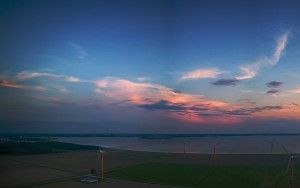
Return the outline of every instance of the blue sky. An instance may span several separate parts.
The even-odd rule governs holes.
[[[300,10],[300,4],[296,1],[119,1],[45,1],[0,1],[0,41],[0,111],[1,131],[59,131],[71,132],[75,131],[150,132],[203,132],[207,131],[232,132],[287,132],[299,130],[300,100],[299,64],[300,48]],[[52,130],[49,123],[57,124],[56,128]],[[76,126],[66,126],[73,122]],[[265,123],[267,128],[260,126]]]

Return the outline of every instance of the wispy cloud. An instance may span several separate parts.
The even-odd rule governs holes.
[[[241,80],[254,78],[259,72],[263,67],[268,66],[275,66],[280,60],[283,54],[288,42],[289,32],[287,31],[279,37],[278,41],[277,39],[277,44],[275,49],[271,57],[265,57],[260,59],[253,63],[248,65],[244,65],[240,67],[240,68],[242,72],[241,76],[237,76],[236,79]]]
[[[82,60],[86,58],[87,57],[87,53],[83,47],[79,45],[72,42],[67,43],[73,48],[75,49],[78,54],[78,59]]]
[[[67,93],[68,91],[66,88],[60,85],[54,84],[47,84],[47,86],[39,86],[31,84],[24,82],[27,80],[42,78],[43,77],[51,79],[60,80],[67,82],[74,83],[86,83],[95,84],[95,81],[89,80],[84,80],[77,77],[51,73],[43,72],[23,71],[22,71],[22,72],[16,74],[7,76],[8,75],[1,75],[0,80],[0,87],[4,88],[23,89],[27,89],[39,91],[46,91],[52,88],[57,90],[61,92],[62,93]]]
[[[275,66],[280,60],[282,56],[287,45],[288,41],[289,32],[285,32],[284,34],[280,36],[277,42],[277,44],[272,56],[259,59],[255,62],[251,64],[245,65],[240,66],[239,69],[241,70],[241,74],[240,75],[233,78],[226,79],[222,78],[212,83],[213,85],[220,86],[231,86],[235,85],[240,81],[253,78],[257,76],[260,71],[265,67],[270,66]]]
[[[34,86],[28,85],[17,83],[13,81],[9,80],[0,80],[0,88],[4,88],[19,89],[30,89],[38,91],[41,91],[42,92],[47,90],[47,88],[42,86]]]
[[[72,76],[68,76],[59,74],[55,74],[44,72],[35,72],[27,71],[23,71],[19,73],[18,73],[16,77],[18,81],[19,80],[25,80],[37,78],[42,77],[47,77],[49,78],[63,80],[67,82],[80,83],[87,82],[85,83],[93,82],[89,80],[83,80],[79,78]]]
[[[217,78],[221,73],[222,75],[222,71],[219,70],[215,68],[211,68],[209,69],[199,69],[184,73],[181,77],[181,80],[194,80],[206,78]]]
[[[269,63],[273,66],[277,64],[282,56],[286,47],[288,42],[289,32],[285,32],[279,39],[277,43],[277,44],[276,48],[272,57],[269,61]]]
[[[240,69],[242,73],[242,75],[240,76],[235,77],[235,79],[240,80],[250,79],[255,77],[258,73],[259,69],[260,71],[260,65],[262,64],[258,63],[253,63],[255,64],[252,64],[244,66],[240,66]]]

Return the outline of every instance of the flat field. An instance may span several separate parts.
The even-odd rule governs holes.
[[[289,171],[286,171],[286,168],[282,166],[243,166],[239,165],[221,166],[194,165],[188,164],[156,163],[155,163],[145,163],[119,169],[109,172],[109,177],[117,179],[158,184],[178,186],[188,187],[225,188],[265,188],[270,187],[285,188],[289,187]],[[299,179],[298,174],[296,178],[294,179]],[[299,183],[295,180],[294,184]]]
[[[289,188],[289,172],[285,170],[289,159],[287,155],[281,154],[271,154],[267,155],[255,154],[217,154],[215,162],[213,164],[209,154],[196,154],[192,153],[178,154],[130,151],[106,149],[104,157],[105,181],[100,183],[86,184],[80,182],[78,177],[88,174],[93,169],[99,169],[99,152],[93,148],[69,145],[42,143],[47,146],[39,152],[40,145],[28,144],[19,146],[8,151],[15,151],[0,155],[0,187],[8,188],[31,187],[43,188],[78,187],[120,187],[141,188],[194,187],[217,188],[215,187],[230,188]],[[294,188],[300,187],[300,162],[299,158],[295,158]],[[27,150],[28,146],[34,146]]]

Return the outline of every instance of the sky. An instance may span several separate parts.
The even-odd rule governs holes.
[[[0,1],[0,132],[40,132],[101,133],[105,132],[122,133],[274,133],[300,132],[300,36],[300,1],[246,1],[233,0],[225,1],[218,0],[184,1],[169,0],[95,1],[91,0],[57,1],[36,0],[20,1]]]

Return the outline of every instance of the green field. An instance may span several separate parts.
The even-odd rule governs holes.
[[[217,166],[213,167],[211,166],[195,165],[177,164],[155,163],[146,163],[114,170],[108,173],[109,177],[118,179],[150,183],[168,185],[191,187],[214,188],[285,188],[289,188],[288,174],[284,166]],[[296,180],[298,177],[295,177]]]

